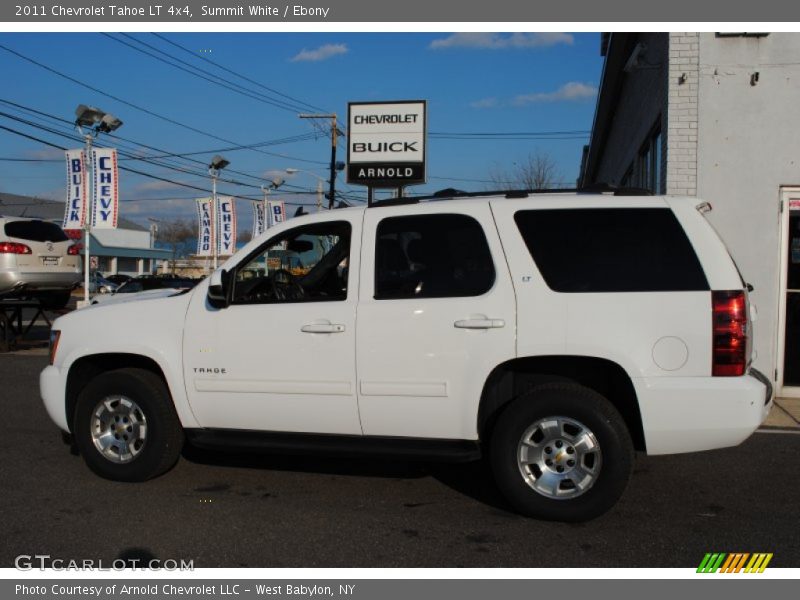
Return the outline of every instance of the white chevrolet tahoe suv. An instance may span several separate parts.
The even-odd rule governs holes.
[[[693,452],[741,444],[761,424],[771,405],[772,385],[750,366],[752,335],[747,290],[727,250],[704,217],[697,199],[578,194],[508,194],[333,210],[289,220],[246,245],[197,288],[178,296],[80,310],[59,318],[53,325],[50,365],[40,375],[41,394],[51,419],[71,436],[90,468],[103,477],[136,482],[160,475],[175,465],[184,444],[252,450],[359,453],[467,461],[487,455],[501,491],[519,512],[542,519],[587,520],[612,508],[628,484],[636,450],[654,454]]]

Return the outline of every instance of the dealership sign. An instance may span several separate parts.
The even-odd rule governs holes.
[[[425,147],[426,139],[426,101],[397,101],[395,102],[371,103],[356,102],[348,104],[348,154],[347,183],[377,187],[401,187],[406,185],[426,183]]]
[[[119,182],[117,162],[117,149],[105,148],[92,150],[92,164],[94,184],[94,205],[92,211],[92,228],[117,228],[119,209]]]
[[[269,215],[268,227],[271,227],[283,222],[286,220],[285,211],[285,205],[282,200],[268,201]]]
[[[266,224],[265,203],[257,201],[252,203],[253,213],[252,239],[254,239],[262,234],[266,231]]]
[[[218,234],[218,254],[221,256],[228,256],[236,253],[237,224],[236,217],[235,202],[233,198],[228,196],[217,196],[217,220],[219,225]]]
[[[212,256],[216,236],[215,233],[215,222],[212,198],[202,198],[196,200],[198,220],[198,233],[197,256]]]
[[[67,182],[67,190],[66,207],[63,228],[68,230],[81,229],[85,226],[87,209],[87,188],[85,178],[85,155],[82,149],[66,150]]]

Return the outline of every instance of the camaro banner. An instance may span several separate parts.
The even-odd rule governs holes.
[[[92,161],[94,185],[94,204],[92,212],[92,228],[102,229],[107,228],[117,228],[119,209],[119,182],[116,149],[108,148],[100,148],[92,150]]]
[[[269,201],[269,228],[285,221],[285,206],[283,201],[276,200],[274,201]]]
[[[87,204],[87,191],[85,165],[85,155],[82,149],[66,150],[67,186],[66,208],[63,224],[65,230],[83,228],[86,222]]]
[[[266,231],[266,223],[265,204],[262,202],[252,202],[253,212],[253,218],[252,239],[254,239]]]
[[[215,242],[215,223],[212,198],[201,198],[196,200],[198,220],[198,242],[196,256],[213,256],[213,245]]]
[[[228,256],[234,254],[236,250],[237,224],[236,220],[235,201],[232,197],[226,196],[217,196],[217,203],[218,239],[218,254],[221,256]]]

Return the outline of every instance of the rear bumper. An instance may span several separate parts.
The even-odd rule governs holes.
[[[41,291],[70,290],[80,283],[83,273],[74,270],[50,272],[30,272],[14,270],[0,270],[0,293],[7,293],[11,291]]]
[[[772,385],[763,374],[752,369],[749,374],[741,377],[695,377],[685,378],[671,377],[643,378],[634,381],[638,396],[648,454],[668,454],[692,452],[735,446],[746,440],[763,422],[772,406]]]

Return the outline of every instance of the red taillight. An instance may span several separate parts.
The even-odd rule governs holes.
[[[0,254],[31,254],[31,249],[27,245],[19,243],[13,242],[0,242]]]
[[[80,254],[83,249],[83,244],[81,243],[77,243],[79,244],[74,244],[69,247],[67,251],[68,255],[75,256]]]
[[[716,291],[712,292],[713,361],[712,376],[740,376],[745,374],[750,355],[751,338],[748,320],[748,304],[746,294],[742,289],[733,291]]]

